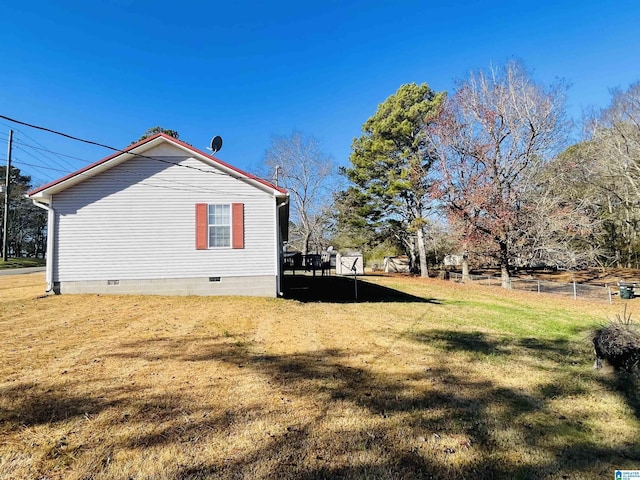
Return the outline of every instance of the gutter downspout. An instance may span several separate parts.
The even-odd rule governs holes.
[[[49,205],[38,201],[32,198],[32,202],[37,206],[47,211],[48,212],[47,223],[47,236],[46,259],[46,271],[45,275],[46,285],[46,293],[53,292],[53,265],[54,245],[53,236],[55,217],[53,208]]]

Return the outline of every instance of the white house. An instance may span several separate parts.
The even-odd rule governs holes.
[[[46,271],[47,291],[58,293],[109,293],[187,295],[238,295],[277,296],[280,292],[282,245],[288,235],[289,196],[286,191],[164,134],[157,134],[89,166],[28,193],[34,203],[48,211],[47,266]]]

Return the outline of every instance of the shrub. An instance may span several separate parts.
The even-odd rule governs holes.
[[[632,321],[630,313],[627,317],[625,307],[625,311],[622,316],[617,315],[615,319],[593,332],[592,337],[596,358],[594,368],[600,368],[602,359],[606,360],[616,371],[621,371],[630,372],[640,364],[640,327]]]

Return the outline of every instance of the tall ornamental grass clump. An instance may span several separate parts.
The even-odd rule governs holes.
[[[634,369],[637,370],[640,363],[640,326],[631,319],[631,315],[626,315],[626,307],[622,317],[618,314],[615,319],[594,331],[592,337],[596,358],[594,368],[600,368],[602,359],[606,360],[616,371],[632,372]]]

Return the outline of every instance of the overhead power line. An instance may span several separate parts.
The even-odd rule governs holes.
[[[35,129],[51,133],[71,139],[77,141],[98,146],[112,150],[117,152],[126,153],[126,151],[94,141],[84,139],[58,131],[44,127],[32,124],[15,119],[0,114],[0,118],[4,119],[8,121],[29,127]]]
[[[77,167],[72,166],[68,167],[63,165],[51,158],[44,155],[40,152],[36,151],[36,153],[39,153],[43,158],[36,157],[36,156],[26,149],[21,147],[20,145],[25,145],[20,143],[16,146],[16,150],[29,156],[36,161],[41,162],[46,162],[47,164],[51,164],[55,165],[59,167],[59,171],[68,173],[72,171],[77,170]],[[14,144],[18,143],[14,141]]]
[[[45,127],[18,120],[1,114],[0,118],[15,123],[31,128],[47,132],[77,141],[105,148],[118,153],[134,155],[136,157],[149,159],[167,164],[190,169],[210,174],[228,176],[225,173],[196,167],[170,161],[163,158],[153,157],[137,153],[133,153],[128,149],[120,149],[98,142],[77,137],[69,134]],[[257,179],[259,178],[251,174],[247,174],[249,178]],[[56,155],[63,155],[49,150],[44,150]],[[21,142],[21,144],[36,149],[38,148]],[[241,178],[233,175],[228,175],[237,180]],[[69,158],[75,158],[65,154]]]
[[[18,163],[22,165],[41,169],[55,171],[55,172],[64,173],[68,173],[68,170],[64,169],[47,166],[40,165],[29,163],[19,160],[16,161],[12,163]]]
[[[26,144],[19,141],[17,142],[19,143],[33,149],[37,151],[38,154],[45,158],[57,163],[54,159],[48,156],[45,152],[50,153],[54,155],[63,163],[74,170],[76,168],[73,164],[64,158],[61,158],[65,156],[57,153],[49,150],[43,145],[25,132],[20,132],[20,135],[23,135],[30,140],[35,143],[41,148]]]
[[[69,158],[74,160],[78,160],[84,163],[90,164],[92,161],[79,157],[66,154],[59,152],[52,151],[43,146],[39,147],[32,145],[19,141],[14,141],[15,144],[26,146],[32,149],[49,153],[54,154],[58,156]]]
[[[207,194],[214,193],[223,193],[231,195],[235,192],[218,189],[209,189],[206,187],[187,184],[166,179],[152,179],[164,182],[164,184],[156,183],[151,183],[148,181],[137,181],[137,185],[143,185],[155,188],[159,188],[168,190],[179,191],[203,193]],[[61,172],[65,172],[59,169],[32,164],[18,160],[11,162],[16,165],[27,166],[41,170],[49,170]],[[131,182],[123,179],[113,178],[109,182],[120,184],[121,185],[130,186]],[[130,173],[144,178],[144,175],[135,172],[125,171],[126,173]],[[90,177],[90,175],[86,173],[81,173],[78,175]],[[180,186],[186,187],[181,189]]]
[[[148,156],[141,154],[133,153],[128,149],[121,149],[97,142],[80,138],[75,136],[44,127],[25,122],[2,115],[0,115],[0,118],[22,125],[61,136],[77,141],[106,148],[115,152],[124,154],[128,153],[137,157],[144,158],[180,167],[216,175],[227,175],[223,173],[182,164],[174,162],[161,158]],[[252,178],[258,178],[252,175],[248,175]],[[239,179],[232,175],[232,178]],[[54,154],[58,152],[50,152]]]

